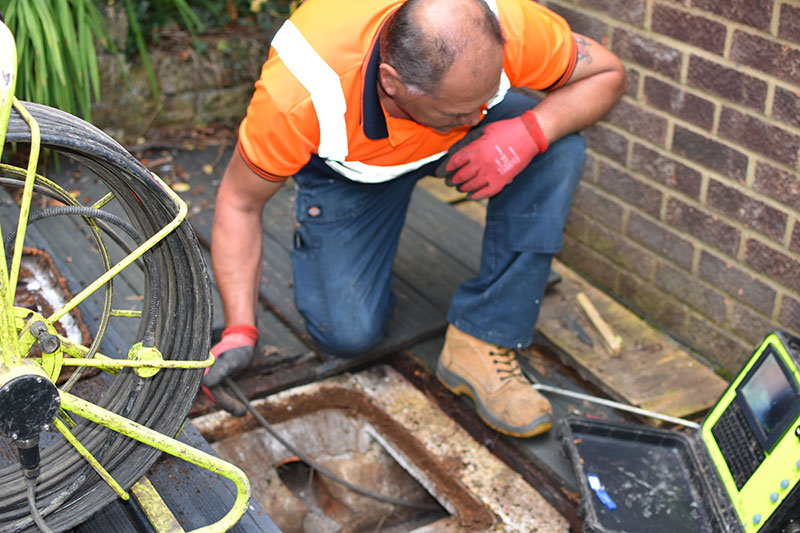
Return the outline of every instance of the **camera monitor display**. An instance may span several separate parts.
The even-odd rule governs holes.
[[[779,358],[775,350],[770,346],[765,351],[756,367],[740,385],[737,396],[742,403],[744,412],[764,450],[769,453],[800,411],[800,394],[788,370]]]

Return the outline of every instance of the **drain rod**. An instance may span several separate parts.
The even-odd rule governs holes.
[[[241,390],[230,377],[226,377],[223,383],[228,387],[256,420],[281,444],[288,450],[311,468],[333,481],[344,486],[354,492],[373,499],[394,505],[423,510],[438,510],[439,506],[434,504],[413,502],[394,498],[380,494],[354,484],[338,476],[312,460],[277,433],[273,427],[253,406]]]

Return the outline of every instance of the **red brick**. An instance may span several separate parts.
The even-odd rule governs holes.
[[[745,74],[738,70],[726,67],[718,63],[692,55],[689,62],[687,81],[690,85],[710,92],[728,100],[759,111],[764,111],[768,87],[767,83],[759,79]]]
[[[789,248],[792,251],[796,253],[800,253],[800,221],[796,221],[792,231]]]
[[[669,77],[675,80],[680,80],[682,53],[676,49],[660,43],[641,34],[615,28],[612,35],[611,50],[623,61],[631,62]]]
[[[800,89],[788,90],[780,87],[776,87],[773,105],[772,117],[796,128],[800,128]]]
[[[588,229],[589,246],[596,252],[607,258],[619,267],[636,275],[643,278],[653,277],[654,259],[652,254],[633,244],[628,240],[623,238],[620,233],[612,231],[599,224],[593,224]]]
[[[558,253],[557,257],[567,265],[579,272],[588,279],[597,285],[609,291],[613,291],[615,284],[616,274],[618,270],[610,261],[578,242],[566,237],[562,251]]]
[[[722,221],[718,217],[714,216],[675,198],[669,198],[667,205],[666,221],[672,226],[697,238],[731,256],[735,256],[740,244],[741,235],[739,230],[733,226]]]
[[[782,38],[800,43],[800,6],[794,6],[784,3],[781,7],[778,36]]]
[[[743,224],[745,228],[754,230],[776,241],[782,241],[786,232],[788,218],[787,214],[753,198],[738,190],[712,179],[709,183],[706,202],[708,206]]]
[[[695,248],[692,243],[659,224],[632,212],[629,219],[626,234],[632,239],[657,253],[664,258],[686,270],[691,270]]]
[[[601,124],[597,124],[582,131],[582,133],[587,142],[589,148],[624,165],[626,161],[628,148],[628,140],[623,136],[606,127]]]
[[[775,0],[693,0],[692,7],[704,10],[736,22],[740,22],[746,25],[765,31],[769,30],[772,17],[772,11]]]
[[[630,66],[626,65],[625,67],[627,82],[626,91],[625,95],[632,98],[636,99],[638,92],[638,88],[640,76],[641,76],[638,70]]]
[[[604,43],[608,38],[610,31],[608,24],[593,16],[585,10],[581,11],[574,10],[560,5],[555,5],[551,2],[546,4],[549,8],[563,17],[568,23],[572,31],[588,37],[600,43]]]
[[[800,148],[800,137],[778,127],[766,123],[758,118],[730,108],[724,108],[721,114],[718,132],[720,136],[733,141],[778,162],[794,167],[798,162],[798,152]]]
[[[679,87],[648,76],[645,80],[644,91],[645,102],[655,108],[667,112],[676,117],[709,131],[711,130],[714,122],[715,104],[711,101],[695,95]]]
[[[565,234],[578,241],[586,244],[587,240],[586,235],[588,231],[588,227],[595,222],[587,218],[584,213],[574,205],[567,219],[564,230]]]
[[[733,61],[752,67],[781,79],[800,85],[800,50],[786,45],[740,31],[734,33],[733,43],[730,54]]]
[[[630,308],[642,316],[649,318],[667,330],[676,331],[682,330],[688,314],[688,307],[670,295],[663,292],[648,281],[644,282],[632,276],[621,273],[619,281],[619,288],[615,294]]]
[[[655,280],[657,286],[664,291],[674,296],[687,304],[696,311],[719,323],[724,321],[727,310],[726,299],[721,293],[682,270],[674,268],[666,264],[660,264],[657,270]]]
[[[619,232],[622,230],[624,211],[623,207],[617,202],[602,195],[592,186],[585,184],[580,184],[576,192],[575,199],[573,203],[573,210],[577,208],[588,216],[600,222],[606,226]]]
[[[753,187],[755,191],[770,197],[775,200],[795,210],[800,211],[800,176],[796,173],[782,170],[763,162],[758,162],[756,169]]]
[[[653,7],[651,27],[653,31],[669,36],[683,42],[717,54],[722,55],[724,48],[726,36],[726,26],[709,18],[692,14],[661,3],[656,3]]]
[[[685,195],[695,199],[699,198],[702,181],[702,174],[667,155],[663,155],[640,144],[634,144],[631,162],[631,170],[642,174]]]
[[[774,307],[777,294],[773,289],[750,274],[728,262],[713,255],[707,251],[703,251],[698,267],[698,276],[740,301],[745,303],[763,314],[770,314]]]
[[[775,281],[795,291],[800,291],[800,262],[795,258],[754,239],[750,239],[746,242],[744,258],[747,265]]]
[[[788,295],[784,295],[782,300],[778,318],[782,325],[795,332],[800,332],[800,301]]]
[[[666,140],[667,120],[660,116],[653,113],[634,103],[627,99],[623,99],[618,102],[605,118],[605,120],[639,137],[645,138],[655,144],[663,147]]]
[[[587,9],[605,12],[617,20],[627,22],[637,26],[642,27],[644,23],[645,13],[645,0],[580,0],[579,4]]]
[[[730,331],[754,346],[758,345],[765,337],[775,329],[775,325],[772,321],[762,314],[758,313],[739,303],[734,303],[730,324]]]
[[[660,211],[663,195],[659,190],[630,174],[604,163],[599,163],[598,185],[611,193],[625,202],[639,208],[657,218]]]
[[[581,178],[582,181],[588,183],[595,183],[597,180],[596,173],[596,159],[593,153],[587,151]]]
[[[676,126],[674,131],[672,147],[674,152],[700,164],[725,176],[740,182],[744,182],[747,170],[748,160],[746,155],[715,140],[706,135],[700,135],[680,126]]]
[[[720,372],[725,378],[732,379],[752,354],[752,346],[737,339],[702,317],[692,316],[686,332],[685,342],[692,346],[707,358],[717,364],[721,365],[725,372]]]

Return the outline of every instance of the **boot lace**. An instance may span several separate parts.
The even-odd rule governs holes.
[[[490,350],[489,353],[495,366],[495,372],[501,376],[499,378],[502,383],[512,378],[525,384],[525,379],[523,375],[519,364],[515,357],[515,353],[513,349],[506,349],[498,348],[499,351]]]

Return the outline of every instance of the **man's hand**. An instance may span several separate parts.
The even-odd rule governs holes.
[[[258,338],[258,331],[254,326],[246,324],[238,324],[227,327],[222,333],[220,341],[211,348],[211,352],[216,359],[214,364],[206,370],[203,380],[203,385],[207,387],[214,387],[220,384],[226,376],[231,376],[247,367],[253,358],[255,345]]]
[[[469,193],[468,197],[475,200],[495,196],[518,175],[532,160],[536,155],[544,152],[549,145],[532,109],[517,117],[491,123],[485,126],[482,133],[478,138],[459,150],[448,160],[444,170],[448,176],[448,182],[456,186],[460,191]]]

